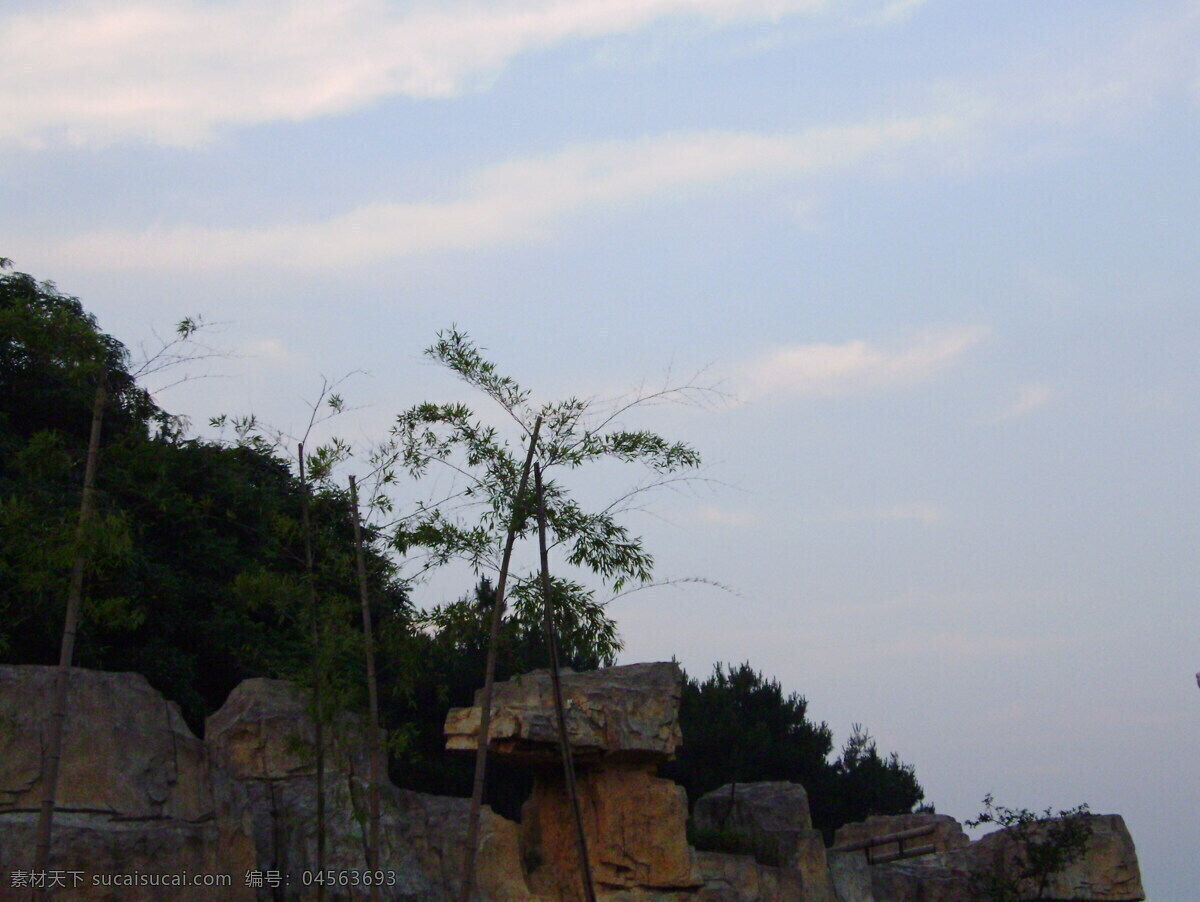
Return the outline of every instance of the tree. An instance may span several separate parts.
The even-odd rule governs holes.
[[[885,757],[879,754],[876,742],[861,724],[855,723],[839,757],[834,763],[829,786],[816,800],[814,815],[831,840],[834,829],[843,824],[862,820],[873,815],[890,815],[910,812],[924,799],[924,791],[916,779],[913,766],[900,761],[898,754],[894,752]]]
[[[801,783],[810,789],[826,781],[827,759],[832,749],[832,734],[826,723],[814,724],[806,718],[807,700],[796,692],[785,695],[779,681],[766,678],[747,662],[737,666],[716,664],[711,675],[702,682],[689,676],[685,680],[680,710],[680,724],[684,740],[676,760],[663,768],[663,772],[684,786],[691,801],[727,783],[784,780]]]
[[[670,443],[653,432],[608,428],[621,410],[597,419],[590,411],[589,404],[576,398],[535,407],[529,404],[529,394],[511,378],[501,375],[464,333],[450,328],[425,353],[495,401],[524,435],[522,453],[516,455],[494,427],[485,427],[465,404],[421,404],[399,416],[390,453],[420,479],[434,464],[447,467],[464,479],[461,491],[441,503],[420,508],[413,519],[396,532],[396,546],[401,553],[424,547],[434,565],[457,557],[470,563],[477,573],[491,569],[498,573],[482,699],[481,734],[467,835],[467,862],[462,898],[469,897],[474,876],[475,842],[484,776],[496,642],[503,612],[510,559],[515,540],[526,537],[534,506],[530,470],[534,459],[543,474],[556,467],[570,470],[604,458],[645,464],[657,477],[699,465],[699,454],[685,443]],[[619,503],[598,512],[587,512],[571,498],[561,483],[546,479],[541,498],[553,546],[565,546],[567,563],[590,571],[615,592],[632,583],[650,582],[654,559],[617,519]],[[594,619],[597,632],[615,633],[601,607],[594,604],[593,593],[575,581],[555,580],[558,605]],[[515,578],[512,593],[515,608],[535,621],[546,600],[535,570]],[[454,501],[479,500],[479,518],[468,524],[446,510]]]
[[[995,804],[990,792],[983,800],[984,809],[977,818],[966,822],[971,828],[993,823],[1005,831],[1012,842],[1010,855],[1003,846],[992,867],[971,877],[972,890],[992,902],[1027,902],[1046,899],[1053,879],[1085,854],[1093,829],[1087,803],[1055,813],[1049,807],[1039,814],[1024,808],[1015,809]]]
[[[57,659],[95,386],[92,375],[101,364],[107,372],[108,391],[85,578],[85,597],[75,658],[76,666],[142,672],[159,691],[180,704],[187,722],[197,731],[238,682],[250,676],[296,676],[307,658],[307,623],[297,618],[294,600],[302,595],[304,560],[300,522],[301,486],[286,462],[267,443],[244,440],[227,445],[186,437],[178,420],[159,408],[139,384],[125,346],[101,329],[79,300],[23,273],[0,272],[0,661],[45,665]],[[317,589],[328,599],[349,599],[338,615],[351,624],[359,617],[353,560],[353,526],[347,496],[321,485],[313,493],[312,516],[317,553]],[[374,616],[391,637],[409,630],[411,607],[375,530],[367,530],[366,559]],[[338,667],[351,667],[340,649]]]
[[[747,662],[736,667],[718,664],[705,682],[686,677],[680,709],[680,724],[684,741],[676,760],[663,767],[663,772],[684,786],[692,803],[704,794],[731,782],[786,781],[801,783],[808,792],[813,823],[830,842],[838,826],[876,814],[907,814],[925,797],[911,765],[903,764],[895,753],[881,758],[874,740],[857,724],[836,762],[828,760],[833,748],[832,732],[824,722],[816,724],[807,719],[807,699],[796,693],[785,694],[778,680],[768,679]]]

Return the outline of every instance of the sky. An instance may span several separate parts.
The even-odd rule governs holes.
[[[352,412],[326,426],[362,445],[383,437],[397,413],[423,399],[482,401],[421,355],[439,330],[457,324],[539,399],[612,397],[692,384],[691,404],[636,407],[627,423],[694,444],[706,462],[700,479],[651,496],[628,518],[668,579],[705,578],[638,592],[611,602],[629,661],[679,659],[692,675],[744,660],[801,694],[842,743],[856,722],[912,765],[938,811],[968,819],[989,791],[1004,805],[1122,813],[1133,835],[1151,902],[1195,900],[1200,721],[1198,589],[1200,262],[1200,2],[893,0],[429,0],[7,0],[0,14],[0,255],[77,297],[138,354],[186,314],[205,317],[205,339],[227,354],[158,399],[207,436],[212,415],[252,413],[284,430],[300,431],[323,378],[339,379]],[[597,502],[622,492],[637,475],[612,467],[579,478],[578,492]],[[461,579],[422,586],[416,599],[430,605],[466,591]]]

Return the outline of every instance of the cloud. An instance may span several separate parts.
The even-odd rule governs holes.
[[[736,180],[806,176],[882,154],[952,131],[958,124],[952,117],[930,117],[865,123],[813,129],[791,134],[700,132],[579,146],[551,155],[507,162],[488,168],[467,181],[459,197],[450,200],[368,204],[331,219],[308,223],[232,228],[177,227],[139,231],[100,231],[65,240],[64,254],[98,268],[186,268],[234,266],[317,267],[353,266],[378,259],[516,243],[544,238],[557,219],[577,211],[646,198],[677,196]]]
[[[447,98],[480,85],[520,54],[570,41],[635,32],[666,19],[690,17],[715,27],[844,9],[853,16],[864,3],[847,0],[514,0],[389,3],[384,0],[224,0],[127,0],[101,3],[77,0],[0,18],[0,57],[5,60],[6,77],[0,84],[0,143],[98,145],[134,139],[173,145],[192,145],[210,138],[220,126],[311,118],[356,109],[389,96]],[[896,5],[874,0],[866,5],[892,9]]]
[[[1045,405],[1052,397],[1052,391],[1050,387],[1044,384],[1032,383],[1021,386],[1017,399],[993,415],[991,422],[997,422],[1022,416],[1033,410]]]
[[[291,350],[281,341],[275,338],[266,338],[248,342],[243,345],[242,354],[247,357],[257,362],[275,366],[293,366],[303,362],[303,358]]]
[[[757,520],[757,515],[751,511],[726,509],[708,505],[701,505],[696,512],[697,519],[703,522],[719,526],[734,527],[745,526]]]
[[[881,8],[868,15],[865,20],[870,24],[883,25],[906,19],[912,16],[918,8],[927,4],[930,0],[893,0]]]
[[[838,344],[798,344],[772,348],[743,366],[737,381],[742,400],[765,398],[771,400],[800,397],[830,397],[879,391],[912,386],[958,362],[964,354],[980,342],[989,330],[983,325],[958,325],[923,330],[905,342],[883,347],[860,339]]]
[[[947,514],[944,508],[929,502],[915,502],[895,505],[887,508],[871,509],[853,509],[837,511],[831,516],[838,521],[875,521],[918,522],[929,527],[944,520]],[[902,599],[893,599],[886,603],[888,607],[893,607],[901,603]]]

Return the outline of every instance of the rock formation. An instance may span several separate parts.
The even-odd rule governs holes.
[[[654,774],[659,763],[670,758],[681,741],[677,714],[684,676],[676,664],[634,664],[583,673],[564,671],[561,677],[568,739],[577,769],[577,782],[594,882],[601,891],[695,889],[703,883],[694,852],[686,842],[687,798],[681,787]],[[580,884],[573,820],[563,788],[550,674],[541,670],[495,685],[488,748],[496,757],[532,766],[535,770],[534,791],[522,811],[522,833],[527,859],[535,864],[529,877],[535,889],[553,896],[572,898]],[[481,715],[479,707],[452,709],[446,720],[447,746],[451,750],[474,751]]]
[[[785,782],[761,782],[740,784],[728,784],[698,799],[693,814],[696,833],[717,837],[731,833],[747,844],[758,861],[798,872],[801,898],[815,902],[834,902],[823,840],[819,832],[813,829],[806,790],[800,784]]]
[[[906,843],[910,849],[913,845],[928,846],[934,852],[943,852],[967,846],[970,842],[960,823],[946,815],[921,813],[891,816],[872,816],[861,822],[847,824],[836,830],[833,849],[845,849],[855,847],[868,847],[872,850],[869,859],[878,860],[900,853],[900,843],[896,841],[882,843],[878,841],[886,836],[914,832],[921,828],[930,830]]]
[[[192,735],[174,704],[165,701],[140,675],[73,669],[50,868],[64,879],[72,902],[239,902],[313,899],[316,893],[305,879],[316,867],[314,745],[303,694],[287,682],[257,679],[243,682],[207,723],[207,743]],[[0,898],[8,899],[14,875],[32,870],[38,805],[41,797],[42,751],[48,734],[55,667],[0,667]],[[387,872],[384,899],[441,901],[457,892],[462,866],[468,800],[415,793],[384,786],[382,871]],[[366,872],[362,728],[355,718],[343,718],[331,733],[326,775],[327,867],[337,875]],[[485,810],[481,830],[480,900],[525,902],[532,898],[521,870],[518,826]],[[367,899],[366,887],[333,886],[327,899]],[[135,885],[154,876],[160,885]],[[164,878],[190,884],[162,886]],[[228,881],[217,890],[209,878]]]
[[[871,867],[872,885],[876,898],[904,902],[911,900],[956,902],[970,897],[971,876],[1000,870],[1015,873],[1014,861],[1018,851],[1010,833],[1001,829],[973,842],[963,843],[931,855]],[[1102,902],[1132,902],[1145,898],[1132,839],[1120,815],[1086,815],[1092,828],[1085,854],[1053,877],[1043,896],[1047,900]],[[1027,884],[1023,888],[1032,899],[1037,888]],[[875,827],[884,833],[881,822]],[[879,822],[899,819],[879,818]]]
[[[185,902],[207,902],[213,898],[212,887],[125,887],[107,879],[125,875],[238,874],[223,899],[254,900],[254,890],[245,886],[241,876],[256,865],[249,804],[226,774],[211,766],[206,746],[189,731],[176,705],[165,701],[140,674],[74,670],[69,683],[67,719],[58,785],[58,799],[49,867],[76,899],[108,902],[170,899]],[[42,749],[48,745],[56,667],[0,667],[0,882],[9,890],[17,873],[32,870],[43,779]]]
[[[285,681],[246,680],[207,722],[204,742],[192,735],[174,704],[165,701],[140,675],[73,669],[50,869],[70,891],[53,897],[80,902],[284,902],[315,899],[311,878],[316,862],[314,735],[304,693]],[[927,815],[875,818],[839,830],[835,848],[826,851],[812,827],[804,788],[790,782],[725,786],[696,802],[697,834],[733,834],[741,852],[694,851],[686,841],[687,804],[681,789],[654,772],[681,745],[677,715],[682,676],[674,664],[649,664],[564,676],[571,750],[578,764],[580,792],[595,879],[603,902],[968,902],[971,876],[1012,858],[1012,839],[1002,831],[970,843],[952,818]],[[483,810],[476,902],[554,902],[578,898],[574,840],[561,783],[548,676],[543,671],[497,685],[495,717],[488,741],[494,753],[535,768],[535,788],[518,824]],[[0,666],[0,899],[23,898],[15,879],[27,880],[32,863],[55,668]],[[405,791],[383,786],[381,870],[386,873],[383,897],[391,902],[440,902],[455,898],[461,884],[468,801]],[[362,722],[346,714],[326,731],[327,869],[346,884],[365,873],[365,762]],[[1053,882],[1050,898],[1075,902],[1130,902],[1144,898],[1132,841],[1119,816],[1092,816],[1093,834],[1086,854]],[[863,846],[874,842],[873,855],[889,857],[879,837],[917,829],[932,853],[871,865]],[[448,746],[473,749],[479,710],[460,709],[447,718]],[[367,899],[365,885],[328,885],[329,901]]]

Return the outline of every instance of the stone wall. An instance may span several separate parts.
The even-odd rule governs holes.
[[[73,670],[50,869],[64,878],[69,889],[50,898],[86,902],[287,902],[317,897],[303,877],[316,867],[315,738],[304,694],[287,682],[257,679],[243,682],[207,723],[204,742],[191,733],[174,704],[167,702],[138,674]],[[970,844],[952,818],[873,818],[838,832],[840,845],[934,822],[937,854],[870,866],[863,851],[826,851],[812,827],[804,788],[787,783],[726,786],[696,802],[697,824],[730,827],[745,838],[756,855],[695,851],[686,840],[687,803],[681,788],[654,773],[681,743],[677,715],[682,676],[675,664],[649,664],[564,676],[570,744],[576,764],[590,860],[601,902],[968,902],[970,874],[1012,854],[1002,832]],[[533,767],[536,786],[518,824],[483,810],[476,902],[553,902],[580,898],[572,823],[561,781],[547,674],[543,671],[497,685],[497,706],[488,743],[494,754]],[[12,879],[31,870],[56,668],[0,666],[0,899],[21,898]],[[381,869],[388,875],[382,898],[394,902],[445,902],[456,898],[461,884],[468,801],[405,791],[383,786]],[[326,749],[327,868],[348,880],[366,871],[366,743],[361,721],[347,714],[330,729]],[[1144,898],[1132,840],[1118,815],[1096,816],[1089,852],[1053,884],[1051,899],[1128,902]],[[473,749],[480,715],[475,708],[453,711],[447,721],[448,745],[463,752]],[[368,899],[365,886],[333,886],[326,895],[330,901]],[[227,878],[222,888],[201,884]]]
[[[73,669],[69,686],[69,705],[50,864],[72,891],[51,896],[78,902],[271,902],[316,898],[303,875],[316,867],[314,741],[303,694],[281,680],[248,680],[235,689],[224,707],[208,719],[206,743],[191,734],[175,705],[164,700],[141,675]],[[47,744],[55,667],[0,667],[0,899],[14,898],[13,874],[33,869],[36,824],[42,788],[42,749]],[[389,872],[385,900],[440,901],[456,894],[461,875],[468,801],[403,791],[388,784],[383,793],[381,869]],[[345,717],[331,733],[326,770],[327,868],[346,874],[365,871],[366,792],[361,723]],[[484,809],[478,899],[524,902],[532,898],[521,870],[518,826]],[[159,881],[229,879],[226,887],[128,885],[152,879]],[[366,887],[333,887],[328,900],[367,899]]]

